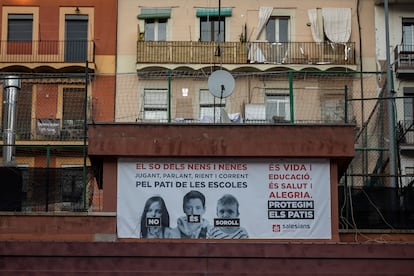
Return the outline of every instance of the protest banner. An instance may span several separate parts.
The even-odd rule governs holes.
[[[294,159],[254,160],[230,160],[182,159],[178,160],[122,158],[118,160],[117,230],[119,238],[143,238],[142,229],[146,227],[151,231],[164,224],[168,229],[160,236],[153,236],[161,238],[180,238],[189,236],[177,235],[179,226],[183,227],[183,219],[190,229],[198,223],[207,227],[207,233],[195,237],[209,238],[222,237],[265,239],[331,239],[331,201],[329,160],[324,159],[298,160]],[[200,214],[189,211],[185,214],[184,196],[192,191],[202,194],[205,199]],[[231,216],[228,209],[221,210],[219,200],[225,195],[230,195],[226,204],[237,203]],[[163,202],[154,204],[158,209],[158,215],[150,214],[148,199],[161,198]],[[237,234],[228,237],[223,233],[228,229],[236,231],[237,227],[241,229]],[[214,227],[224,230],[216,231],[216,236],[212,235]],[[169,217],[160,215],[165,208]]]

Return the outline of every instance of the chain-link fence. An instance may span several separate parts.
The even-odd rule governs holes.
[[[355,142],[355,155],[346,173],[341,179],[339,189],[339,206],[340,228],[345,229],[414,229],[414,201],[413,174],[410,170],[413,161],[409,149],[414,142],[410,139],[413,130],[412,125],[407,127],[407,122],[397,120],[397,114],[403,114],[408,102],[413,101],[408,97],[392,95],[385,89],[385,84],[381,84],[382,75],[377,75],[378,81],[377,95],[368,96],[363,94],[359,97],[348,98],[348,106],[352,105],[354,109],[358,108],[362,112],[355,112],[361,116],[358,121],[362,123],[357,124]],[[390,160],[390,139],[395,140],[394,150],[396,154],[396,160]],[[391,176],[390,169],[390,162],[395,162],[396,172]],[[390,186],[391,178],[397,183],[395,187]],[[390,122],[394,127],[390,134]],[[392,105],[392,111],[388,110]]]
[[[409,155],[400,154],[402,145],[412,143],[412,122],[395,122],[398,158],[398,187],[391,189],[386,188],[389,182],[388,113],[387,104],[389,100],[384,89],[383,73],[292,71],[246,72],[231,72],[234,79],[234,89],[225,93],[225,97],[214,95],[209,90],[210,75],[218,68],[207,71],[163,70],[113,75],[85,74],[65,75],[20,75],[21,87],[17,100],[15,139],[11,145],[5,141],[5,118],[9,117],[5,103],[7,99],[4,83],[5,75],[0,80],[3,89],[2,100],[2,152],[12,146],[21,181],[20,210],[27,211],[88,210],[93,204],[95,194],[102,194],[102,187],[96,188],[97,173],[92,168],[86,154],[87,123],[99,122],[160,123],[255,124],[355,124],[355,144],[356,154],[346,174],[339,183],[341,228],[360,228],[378,224],[374,222],[364,224],[364,208],[369,204],[369,213],[381,218],[388,214],[388,206],[393,210],[408,212],[395,217],[408,217],[406,222],[384,222],[385,227],[412,227],[412,180],[414,175],[408,164],[411,160]],[[406,99],[402,97],[394,99],[396,112],[402,113]],[[388,201],[395,205],[383,205],[376,202]]]
[[[216,80],[210,77],[212,72],[200,71],[191,73],[178,71],[158,71],[136,74],[117,74],[117,87],[115,121],[120,122],[205,123],[249,123],[270,124],[279,123],[308,124],[345,123],[354,122],[358,116],[352,113],[351,107],[346,107],[346,97],[353,97],[354,86],[358,84],[355,78],[355,73],[339,72],[280,72],[253,73],[237,72],[232,74],[234,79],[234,91],[225,91],[226,84],[222,85],[224,97],[219,93],[211,93],[208,83]],[[373,73],[372,78],[376,79]]]

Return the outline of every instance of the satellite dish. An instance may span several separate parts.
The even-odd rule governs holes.
[[[228,72],[224,70],[218,70],[213,72],[210,76],[208,80],[208,86],[210,93],[214,96],[219,98],[223,98],[227,97],[231,95],[234,89],[235,85],[235,81],[232,75]]]

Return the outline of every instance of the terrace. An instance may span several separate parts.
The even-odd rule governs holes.
[[[411,45],[401,44],[396,46],[394,50],[395,62],[395,71],[398,78],[409,78],[411,79],[414,75],[414,45]]]
[[[45,41],[0,41],[0,68],[3,68],[13,66],[26,66],[32,68],[43,66],[51,66],[57,68],[63,66],[84,66],[85,61],[94,62],[95,48],[94,41],[65,41],[47,40]]]
[[[223,42],[219,44],[215,42],[177,41],[137,41],[137,64],[141,69],[144,64],[216,64],[220,63],[227,64],[278,64],[289,65],[293,64],[314,65],[355,65],[355,43],[334,43],[326,42],[322,43],[304,42],[271,43],[267,42]]]

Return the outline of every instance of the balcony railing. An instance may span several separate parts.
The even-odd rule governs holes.
[[[407,144],[414,145],[414,121],[412,120],[405,120],[403,121],[399,121],[398,126],[398,137],[401,144]]]
[[[87,61],[92,62],[94,61],[94,41],[55,41],[49,40],[47,41],[0,41],[0,63],[82,63]]]
[[[222,63],[239,64],[243,64],[247,62],[246,49],[246,44],[244,43],[228,42],[220,43],[220,49],[218,44],[214,42],[203,42],[181,41],[150,41],[146,42],[140,41],[137,44],[137,63],[182,63],[199,64],[220,63],[221,58]]]
[[[137,41],[137,63],[162,63],[207,64],[214,63],[237,64],[257,63],[274,64],[311,64],[322,65],[326,64],[341,65],[355,65],[355,43],[327,43],[299,42],[276,43],[262,42],[250,42],[246,43],[236,42],[224,42],[219,44],[215,42],[170,41]]]
[[[414,73],[414,45],[400,44],[402,45],[397,45],[394,50],[395,62],[396,60],[395,70],[396,72],[398,77],[403,77],[408,75],[409,77],[413,75]]]

